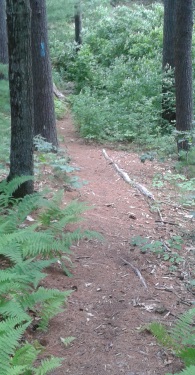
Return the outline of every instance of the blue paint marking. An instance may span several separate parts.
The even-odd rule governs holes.
[[[41,52],[40,50],[41,57],[45,57],[46,54],[45,49],[45,43],[43,42],[41,42]]]

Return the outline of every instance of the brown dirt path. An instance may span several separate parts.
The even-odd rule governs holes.
[[[71,165],[79,167],[78,177],[89,182],[78,191],[69,191],[65,193],[65,202],[78,198],[94,208],[84,214],[85,220],[82,227],[100,232],[106,239],[102,243],[96,240],[83,240],[72,248],[73,252],[72,260],[74,265],[73,278],[68,278],[62,274],[61,269],[51,269],[48,277],[45,282],[47,286],[73,290],[66,311],[52,320],[47,334],[37,333],[45,346],[47,353],[66,358],[63,366],[52,373],[56,375],[104,375],[108,374],[117,375],[163,375],[169,372],[177,372],[181,367],[180,362],[158,345],[153,337],[149,333],[139,331],[140,327],[154,320],[160,320],[169,326],[186,306],[182,303],[193,297],[187,292],[178,273],[171,274],[168,270],[169,262],[164,262],[153,254],[141,254],[139,249],[130,245],[129,240],[137,234],[153,238],[168,238],[171,233],[175,233],[176,226],[154,222],[159,219],[158,213],[151,213],[149,204],[143,196],[123,181],[103,156],[101,146],[92,144],[86,144],[74,130],[71,120],[68,116],[65,120],[59,123],[59,133],[64,136],[65,140],[61,146],[66,148],[71,158]],[[163,173],[170,166],[153,162],[141,163],[137,154],[107,148],[108,153],[127,173],[156,194],[151,184],[153,175],[158,172]],[[139,278],[130,267],[121,258],[130,262],[139,269],[146,282],[148,289],[146,289]],[[167,210],[162,211],[164,217],[172,221],[177,221],[177,211],[167,206]],[[66,348],[60,341],[60,337],[64,337],[75,336],[75,341]],[[166,193],[162,188],[159,193],[162,200]]]

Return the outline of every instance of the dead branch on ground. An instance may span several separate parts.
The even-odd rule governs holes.
[[[124,180],[126,182],[138,190],[140,193],[153,200],[155,200],[155,199],[152,193],[149,191],[142,185],[130,179],[129,175],[120,168],[108,155],[105,150],[104,148],[102,151],[102,152],[104,156],[110,163],[115,169],[118,173]]]

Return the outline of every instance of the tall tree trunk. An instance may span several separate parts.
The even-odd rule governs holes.
[[[175,73],[176,95],[176,129],[179,131],[190,131],[192,128],[193,108],[192,95],[192,57],[191,53],[192,47],[193,16],[193,0],[177,0],[176,13],[176,26],[175,49]],[[182,149],[187,150],[189,146],[188,140],[180,141],[178,139],[178,150]]]
[[[32,12],[32,55],[33,77],[33,87],[34,109],[34,136],[41,135],[48,142],[52,143],[53,146],[57,147],[58,145],[56,125],[53,90],[52,75],[49,53],[48,38],[47,24],[46,7],[46,0],[30,0]]]
[[[7,14],[8,36],[9,62],[9,75],[10,93],[11,115],[11,139],[10,162],[10,172],[8,178],[10,180],[17,176],[33,176],[33,108],[32,75],[31,52],[31,13],[29,0],[7,0]],[[33,192],[33,181],[31,180],[22,184],[15,193],[15,197],[22,197]]]
[[[81,8],[81,4],[80,0],[77,0],[77,3],[75,5],[75,16],[74,14],[75,22],[75,41],[77,45],[76,49],[77,51],[79,50],[82,43],[81,33],[82,29],[82,23]]]
[[[175,26],[176,4],[176,0],[164,0],[164,16],[163,39],[163,60],[162,65],[163,71],[162,94],[163,94],[162,99],[162,118],[167,121],[171,124],[176,121],[176,109],[172,105],[172,96],[175,95],[174,73],[175,63],[175,53],[174,49],[175,35]]]
[[[0,0],[0,63],[7,64],[8,62],[8,53],[7,38],[7,34],[6,15],[6,4],[5,0]]]

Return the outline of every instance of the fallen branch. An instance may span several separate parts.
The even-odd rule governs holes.
[[[120,259],[131,267],[135,273],[140,279],[145,288],[148,289],[148,288],[144,279],[143,276],[142,276],[140,271],[129,262],[124,259],[121,257],[120,258]]]
[[[57,88],[55,84],[53,82],[53,91],[54,95],[59,99],[62,99],[62,101],[65,97]]]
[[[155,220],[156,223],[160,223],[158,222],[165,224],[173,225],[178,226],[179,224],[167,221],[163,220],[164,221],[160,220]]]
[[[108,160],[119,174],[125,181],[126,182],[135,188],[141,193],[147,197],[153,200],[155,200],[155,199],[152,193],[149,191],[142,185],[130,179],[129,175],[125,172],[115,163],[113,161],[107,154],[104,148],[102,151],[102,152],[105,158],[106,159]]]

